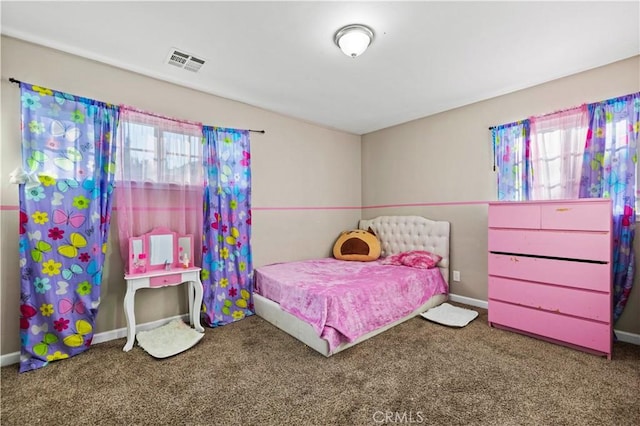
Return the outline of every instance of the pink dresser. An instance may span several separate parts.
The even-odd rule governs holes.
[[[612,277],[611,272],[612,250],[612,221],[611,202],[607,199],[581,199],[528,202],[497,202],[489,204],[488,222],[489,226],[488,237],[488,319],[490,325],[523,333],[612,358]]]

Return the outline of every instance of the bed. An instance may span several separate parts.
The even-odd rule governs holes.
[[[256,314],[323,355],[328,357],[381,333],[447,300],[449,269],[449,245],[450,223],[445,221],[434,221],[418,216],[380,216],[373,219],[360,221],[358,227],[365,230],[371,228],[379,238],[381,245],[381,259],[373,262],[342,261],[330,258],[268,265],[256,268],[253,300]],[[418,269],[405,266],[385,265],[383,260],[388,256],[413,250],[423,250],[436,254],[442,258],[434,269]],[[393,290],[392,285],[398,285],[402,292],[404,302],[401,306],[390,298],[388,292]],[[358,315],[366,311],[374,315],[373,321],[365,323]],[[367,288],[362,288],[363,281],[367,281]],[[311,298],[310,292],[320,293]]]

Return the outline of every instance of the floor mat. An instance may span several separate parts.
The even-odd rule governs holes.
[[[470,322],[478,316],[478,312],[468,309],[457,307],[447,303],[443,303],[436,307],[432,308],[425,312],[420,314],[421,316],[430,321],[449,326],[456,327],[464,327]]]
[[[204,333],[199,333],[181,320],[177,319],[152,330],[139,332],[136,337],[139,345],[148,353],[155,358],[164,358],[172,356],[182,352],[192,347],[196,344],[204,337]]]

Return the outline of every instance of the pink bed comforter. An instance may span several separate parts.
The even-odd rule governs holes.
[[[447,294],[448,287],[438,268],[430,269],[421,269],[402,266],[381,265],[379,261],[371,262],[340,261],[332,258],[266,265],[256,269],[255,292],[278,303],[282,309],[312,325],[317,334],[328,341],[330,352],[341,343],[353,341],[365,334],[404,317],[426,302],[431,297],[438,294]]]

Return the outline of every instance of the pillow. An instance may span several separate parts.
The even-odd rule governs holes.
[[[407,266],[422,269],[430,269],[436,267],[438,262],[443,258],[436,254],[426,251],[414,250],[416,251],[403,252],[391,255],[384,258],[380,263],[386,265]]]
[[[403,252],[387,256],[382,259],[380,263],[384,265],[386,265],[403,266],[402,261],[402,257],[406,254]]]
[[[381,245],[373,230],[370,228],[367,230],[356,230],[344,231],[340,234],[333,247],[333,254],[335,258],[340,260],[361,261],[372,261],[379,258],[381,251]]]

